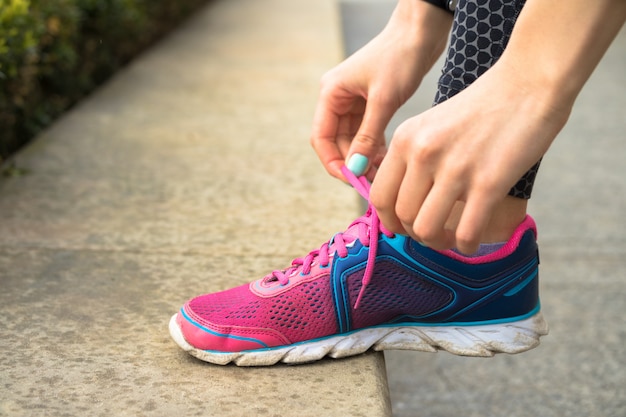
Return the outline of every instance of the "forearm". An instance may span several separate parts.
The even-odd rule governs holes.
[[[445,49],[453,18],[451,14],[422,0],[399,0],[388,23],[383,31],[390,31],[402,37],[403,41],[411,42],[414,49],[419,55],[418,61],[420,65],[420,76],[425,75],[431,68]]]
[[[519,17],[506,50],[501,59],[501,66],[508,65],[510,70],[515,71],[515,75],[528,82],[528,87],[543,90],[547,105],[566,111],[572,106],[578,94],[626,20],[626,0],[580,0],[558,1],[528,0]]]

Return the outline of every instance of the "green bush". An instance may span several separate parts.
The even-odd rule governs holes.
[[[49,124],[65,110],[104,81],[139,52],[208,0],[0,0],[0,162]]]

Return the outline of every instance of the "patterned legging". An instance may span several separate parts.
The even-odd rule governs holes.
[[[434,104],[438,104],[450,98],[468,86],[493,65],[502,54],[508,42],[516,20],[526,0],[459,0],[454,13],[454,20],[450,42],[444,67],[439,82]],[[509,192],[509,195],[525,199],[530,198],[534,182],[539,166],[540,160],[525,174]]]

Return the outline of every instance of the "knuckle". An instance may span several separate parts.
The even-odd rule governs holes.
[[[413,223],[415,219],[415,215],[406,209],[401,205],[396,205],[395,209],[396,215],[400,222],[406,225],[408,225],[413,224]]]
[[[330,84],[334,84],[336,69],[337,68],[334,68],[327,71],[321,76],[320,81],[320,86],[323,88],[329,85]]]
[[[353,139],[360,145],[368,149],[377,148],[381,142],[381,138],[375,136],[368,133],[360,133]]]
[[[372,187],[370,193],[370,202],[379,214],[384,214],[389,215],[389,203],[388,199],[384,196],[380,194],[380,193],[376,187]]]
[[[435,228],[417,223],[413,225],[412,231],[417,240],[421,242],[430,246],[436,246],[440,239],[440,234]]]
[[[396,130],[392,143],[398,146],[399,150],[407,155],[409,155],[412,160],[418,163],[427,163],[433,161],[441,151],[434,142],[433,138],[426,133],[420,132],[419,134],[414,131],[408,131],[406,127],[401,130]]]
[[[319,83],[319,94],[322,100],[328,101],[328,99],[334,95],[337,90],[338,86],[338,80],[335,75],[334,71],[329,71],[322,76]]]
[[[321,143],[320,143],[322,140],[319,136],[311,135],[309,139],[309,143],[312,148],[317,152],[319,153],[319,150],[321,146]]]
[[[473,247],[477,245],[479,241],[478,237],[471,234],[461,232],[457,231],[455,237],[456,242],[459,247],[467,248],[468,247]]]
[[[457,248],[462,252],[466,254],[470,254],[475,252],[478,249],[480,241],[480,237],[470,232],[462,232],[457,230],[455,237],[455,243]]]
[[[395,130],[393,136],[393,144],[400,145],[408,144],[411,140],[412,134],[414,131],[414,127],[405,121],[398,126]]]

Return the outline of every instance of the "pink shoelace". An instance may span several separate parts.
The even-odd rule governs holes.
[[[368,209],[366,213],[351,224],[346,231],[350,230],[350,236],[356,232],[356,237],[364,246],[369,247],[367,262],[362,281],[362,286],[354,306],[357,309],[367,286],[370,282],[374,272],[379,236],[381,232],[389,237],[393,237],[393,233],[389,231],[380,223],[377,213],[372,205],[368,203]],[[347,244],[353,242],[354,238],[344,239],[344,232],[336,234],[330,241],[325,243],[318,249],[312,251],[304,257],[294,259],[290,267],[282,271],[278,270],[274,271],[265,278],[269,280],[275,278],[282,285],[288,284],[290,278],[298,269],[303,276],[309,274],[316,260],[320,266],[325,267],[329,265],[331,255],[335,251],[339,257],[343,258],[348,255]],[[370,184],[364,176],[358,178],[344,166],[342,172],[349,182],[365,200],[369,201]]]

